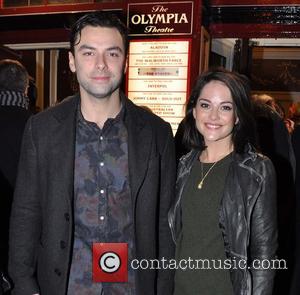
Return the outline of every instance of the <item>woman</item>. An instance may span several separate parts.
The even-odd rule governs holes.
[[[169,222],[176,247],[176,257],[178,261],[191,261],[186,269],[176,269],[174,295],[195,294],[221,295],[234,294],[245,295],[272,294],[274,270],[260,268],[261,259],[274,259],[277,246],[275,176],[274,169],[270,160],[256,152],[253,146],[255,137],[255,126],[251,112],[250,91],[244,78],[237,74],[221,69],[205,73],[197,80],[187,106],[183,141],[192,150],[180,160],[176,187],[177,193],[175,202],[169,213]]]

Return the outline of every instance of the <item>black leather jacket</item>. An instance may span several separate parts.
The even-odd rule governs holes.
[[[276,195],[276,187],[275,172],[272,163],[268,158],[256,153],[249,144],[244,154],[233,154],[233,160],[229,169],[221,202],[219,212],[219,223],[222,231],[227,258],[232,259],[237,262],[241,261],[241,268],[233,266],[230,271],[234,292],[235,295],[265,295],[272,294],[275,269],[263,269],[257,265],[264,259],[273,260],[276,258],[277,238]],[[176,198],[174,203],[169,212],[169,224],[171,229],[174,242],[176,243],[181,230],[181,198],[184,187],[192,167],[193,163],[199,156],[199,152],[194,150],[181,158],[178,169],[178,174],[176,186]]]

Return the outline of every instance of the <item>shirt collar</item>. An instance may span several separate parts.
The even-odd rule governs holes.
[[[126,110],[125,105],[125,99],[121,94],[120,98],[121,102],[121,108],[119,112],[116,116],[115,118],[108,118],[107,120],[118,122],[119,121],[123,121],[124,123]],[[88,121],[83,117],[81,110],[81,102],[80,98],[78,102],[77,113],[77,121],[81,123],[87,124],[88,123],[92,123]]]

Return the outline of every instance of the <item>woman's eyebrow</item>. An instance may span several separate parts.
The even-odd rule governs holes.
[[[198,98],[198,101],[202,100],[208,102],[212,102],[208,99],[204,98]],[[222,101],[221,104],[229,103],[232,104],[234,103],[231,101]]]

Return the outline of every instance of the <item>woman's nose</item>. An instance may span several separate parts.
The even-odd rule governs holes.
[[[210,112],[209,115],[212,120],[215,120],[219,118],[219,112],[218,108],[215,108],[213,107]]]

